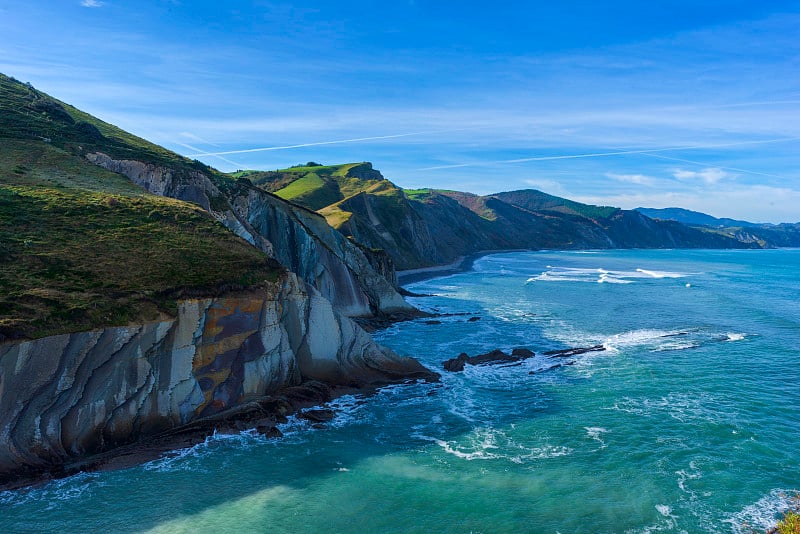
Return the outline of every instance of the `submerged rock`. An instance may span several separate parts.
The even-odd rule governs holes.
[[[548,351],[543,353],[544,355],[552,357],[568,357],[582,354],[592,352],[604,351],[606,350],[605,346],[601,345],[595,345],[590,347],[576,348],[558,350]]]
[[[334,418],[335,414],[334,410],[326,409],[311,409],[298,413],[297,416],[298,418],[306,420],[317,423],[322,423],[330,421]]]

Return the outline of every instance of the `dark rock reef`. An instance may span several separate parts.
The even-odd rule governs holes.
[[[516,365],[525,360],[535,356],[534,352],[526,348],[514,348],[509,355],[498,348],[487,353],[472,356],[462,353],[455,358],[443,362],[443,366],[446,371],[455,372],[462,372],[467,364],[472,365],[496,365],[501,364]],[[589,347],[583,347],[548,351],[541,354],[552,358],[564,358],[592,352],[604,351],[607,349],[602,345],[596,345]],[[563,364],[558,364],[558,368]]]

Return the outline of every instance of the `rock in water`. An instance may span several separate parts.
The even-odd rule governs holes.
[[[460,372],[464,370],[465,364],[476,365],[483,365],[505,363],[515,363],[528,358],[533,357],[536,353],[524,348],[517,348],[512,351],[512,354],[508,354],[498,349],[496,349],[488,353],[478,355],[470,357],[465,353],[459,354],[456,358],[448,360],[443,363],[444,369],[451,372]]]
[[[566,357],[578,355],[590,352],[604,351],[607,349],[602,345],[597,345],[589,347],[576,348],[548,351],[543,353],[544,355],[552,357]]]

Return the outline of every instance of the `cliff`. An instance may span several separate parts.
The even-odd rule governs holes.
[[[356,388],[437,376],[416,362],[376,345],[368,334],[347,317],[414,312],[393,288],[394,270],[388,257],[358,246],[328,226],[319,215],[152,144],[75,109],[13,79],[0,75],[0,402],[0,483],[80,464],[83,458],[205,424],[226,424],[268,397],[308,383]]]
[[[329,224],[347,236],[371,249],[385,250],[399,269],[412,269],[450,263],[459,257],[480,251],[511,249],[649,248],[751,248],[768,245],[769,241],[740,233],[715,231],[650,218],[638,212],[613,207],[588,205],[533,190],[512,191],[483,196],[463,192],[427,189],[404,190],[387,180],[368,162],[328,166],[310,164],[277,171],[242,171],[234,176],[246,177],[260,187],[324,215]]]
[[[353,387],[370,387],[399,380],[436,377],[413,359],[401,357],[375,344],[355,323],[335,312],[329,301],[290,273],[261,290],[227,297],[181,300],[176,319],[52,336],[30,341],[0,344],[0,462],[0,479],[56,468],[64,462],[94,454],[216,414],[221,414],[242,404],[308,380]]]
[[[123,175],[153,194],[175,198],[200,205],[232,231],[278,261],[287,268],[315,287],[343,313],[351,317],[411,313],[415,309],[406,303],[393,286],[391,280],[375,270],[367,255],[371,253],[351,243],[346,237],[329,226],[323,217],[313,212],[290,203],[253,186],[246,180],[239,180],[224,191],[205,173],[198,171],[181,172],[171,168],[134,160],[116,160],[101,152],[86,154],[86,158],[94,164]]]

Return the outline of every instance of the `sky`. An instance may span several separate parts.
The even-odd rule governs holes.
[[[281,168],[310,161],[328,164],[370,160],[386,177],[402,187],[455,189],[482,194],[530,188],[580,201],[626,208],[678,206],[724,217],[776,223],[800,221],[800,1],[682,0],[475,2],[434,0],[305,2],[165,0],[0,0],[0,70],[124,129],[224,171]]]

